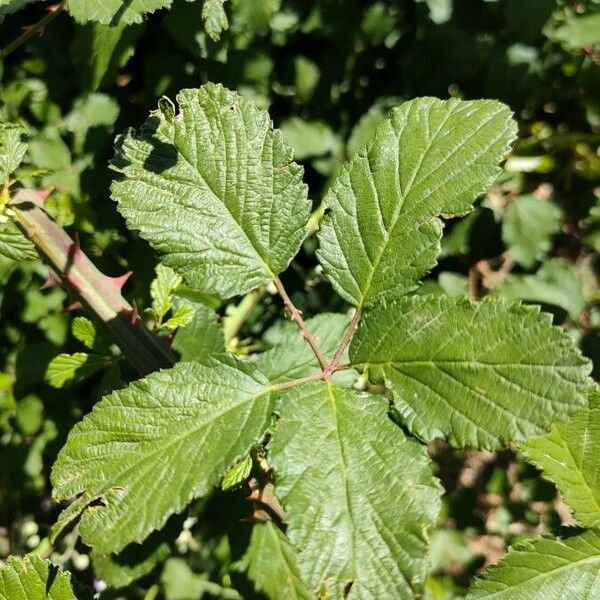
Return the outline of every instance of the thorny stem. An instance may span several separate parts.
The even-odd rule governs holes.
[[[316,336],[309,331],[299,309],[293,303],[286,291],[279,277],[276,276],[273,280],[275,286],[284,303],[285,307],[291,318],[299,327],[301,337],[307,341],[316,356],[322,371],[326,372],[328,367],[328,363],[319,346]]]
[[[47,215],[42,205],[43,199],[41,195],[31,190],[20,190],[10,202],[8,206],[10,213],[16,224],[24,234],[36,247],[43,260],[54,271],[57,280],[69,293],[106,326],[112,338],[140,375],[144,376],[159,369],[173,367],[174,357],[158,338],[146,329],[132,306],[122,296],[120,290],[123,281],[103,275],[81,250],[78,243],[72,240],[62,228]]]
[[[16,39],[3,49],[0,53],[0,59],[4,59],[24,43],[37,34],[42,34],[46,26],[59,14],[67,7],[67,0],[63,0],[57,5],[48,7],[48,14],[35,24],[24,28],[24,32]]]

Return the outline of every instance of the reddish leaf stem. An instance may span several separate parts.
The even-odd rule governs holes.
[[[328,367],[328,362],[319,347],[317,337],[309,331],[303,318],[301,312],[293,303],[286,291],[279,277],[275,277],[273,280],[275,286],[284,303],[286,309],[290,316],[291,320],[295,322],[299,328],[301,337],[307,341],[316,356],[322,371],[325,373]]]
[[[359,326],[361,315],[360,309],[356,309],[351,321],[338,348],[335,353],[331,362],[328,366],[327,369],[331,374],[336,371],[341,369],[340,364],[341,360],[346,349],[352,340]]]

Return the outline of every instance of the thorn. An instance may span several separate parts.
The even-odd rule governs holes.
[[[249,519],[250,522],[253,523],[266,522],[271,520],[271,519],[267,511],[260,509],[256,509]]]
[[[51,5],[47,7],[48,12],[54,13],[55,12],[61,7],[61,3],[57,4]]]
[[[81,303],[77,300],[70,302],[67,306],[65,310],[68,312],[72,312],[74,311],[81,310],[83,307]]]
[[[262,490],[260,489],[254,489],[246,498],[246,500],[251,501],[261,501],[262,495]]]
[[[159,340],[163,345],[166,349],[170,349],[172,346],[177,330],[173,332],[172,332],[167,335],[163,336],[160,337]]]
[[[120,276],[116,277],[108,277],[110,283],[116,287],[120,291],[131,276],[133,272],[129,271],[124,274]]]
[[[80,238],[77,232],[74,237],[74,240],[70,247],[69,246],[68,255],[70,260],[74,261],[79,254],[80,256],[82,252],[81,249]]]
[[[132,325],[136,326],[140,326],[139,325],[141,321],[141,318],[136,304],[134,304],[132,309],[129,314],[130,321]]]
[[[53,187],[43,190],[36,190],[33,192],[39,202],[44,203],[50,195],[54,189]]]
[[[41,291],[53,288],[58,286],[61,284],[61,280],[54,270],[50,269],[47,278],[39,289]]]

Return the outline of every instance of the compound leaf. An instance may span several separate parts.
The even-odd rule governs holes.
[[[172,0],[130,0],[126,1],[120,0],[70,0],[67,8],[75,20],[80,23],[95,22],[105,25],[117,26],[142,22],[144,16],[161,8],[170,7]]]
[[[526,458],[541,470],[546,478],[554,482],[563,495],[564,501],[574,512],[578,522],[585,526],[596,527],[600,525],[600,394],[596,390],[590,397],[590,406],[574,415],[565,423],[554,424],[549,434],[529,441],[521,446]]]
[[[580,600],[600,597],[600,536],[597,531],[589,531],[580,535],[564,540],[539,539],[527,542],[510,550],[507,557],[489,569],[484,578],[477,580],[467,600],[493,599],[498,600],[545,600],[557,598],[564,600]]]
[[[292,600],[313,600],[314,596],[310,594],[300,577],[297,564],[297,555],[284,533],[270,521],[254,525],[247,553],[242,560],[246,567],[248,577],[254,584],[257,591],[265,593],[269,598]]]
[[[5,566],[0,567],[0,600],[92,600],[92,595],[88,590],[75,589],[69,573],[63,571],[48,561],[32,554],[22,557],[10,556]]]
[[[269,464],[274,468],[276,489],[288,516],[288,535],[293,545],[299,549],[298,564],[301,575],[311,592],[327,597],[356,599],[392,597],[402,599],[414,598],[413,587],[425,578],[427,559],[426,531],[438,514],[440,489],[430,470],[425,447],[409,439],[388,417],[388,403],[385,399],[315,381],[292,388],[280,394],[277,406],[280,419],[269,447]]]
[[[180,113],[163,98],[162,109],[152,114],[138,134],[130,130],[118,139],[114,167],[125,175],[125,179],[113,184],[112,192],[130,228],[135,229],[164,255],[163,262],[180,273],[195,291],[227,297],[247,292],[268,282],[286,267],[303,240],[310,210],[306,187],[302,182],[302,168],[292,161],[292,152],[278,131],[273,129],[268,114],[257,109],[249,100],[216,84],[207,84],[199,89],[184,90],[177,96]]]
[[[153,530],[161,527],[170,515],[181,511],[192,499],[207,494],[235,461],[246,454],[261,438],[269,424],[272,407],[271,395],[266,389],[266,380],[250,365],[228,356],[206,358],[201,362],[180,363],[172,369],[158,372],[104,398],[85,419],[73,429],[53,468],[52,477],[55,499],[65,499],[79,495],[88,499],[81,516],[80,531],[83,540],[101,553],[118,552],[131,542],[141,542]]]
[[[427,441],[445,436],[453,445],[500,449],[513,440],[520,441],[546,432],[553,421],[563,419],[586,404],[590,363],[583,357],[565,332],[552,326],[550,316],[539,312],[539,308],[524,306],[489,297],[476,306],[466,299],[434,296],[405,297],[368,313],[350,348],[351,362],[366,366],[372,379],[383,378],[393,393],[396,407],[412,432]]]
[[[473,201],[491,185],[500,172],[499,165],[516,134],[516,126],[507,107],[495,101],[443,101],[432,98],[420,98],[403,104],[392,111],[390,117],[379,125],[371,142],[352,157],[331,186],[325,201],[330,210],[323,222],[319,236],[320,248],[318,256],[327,277],[345,300],[358,306],[395,298],[413,288],[421,277],[433,266],[439,253],[442,222],[436,217],[463,215],[471,209]]]

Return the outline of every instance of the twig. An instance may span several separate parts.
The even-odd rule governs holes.
[[[291,319],[299,326],[301,337],[307,341],[316,356],[322,371],[327,371],[328,363],[325,357],[319,347],[316,336],[309,331],[303,318],[301,313],[293,303],[287,293],[280,279],[276,276],[273,280],[275,286],[282,299]]]
[[[67,4],[67,0],[63,0],[57,5],[48,7],[48,14],[39,21],[33,25],[26,27],[23,33],[0,52],[0,59],[4,59],[32,37],[37,34],[41,35],[48,24],[66,8]]]

